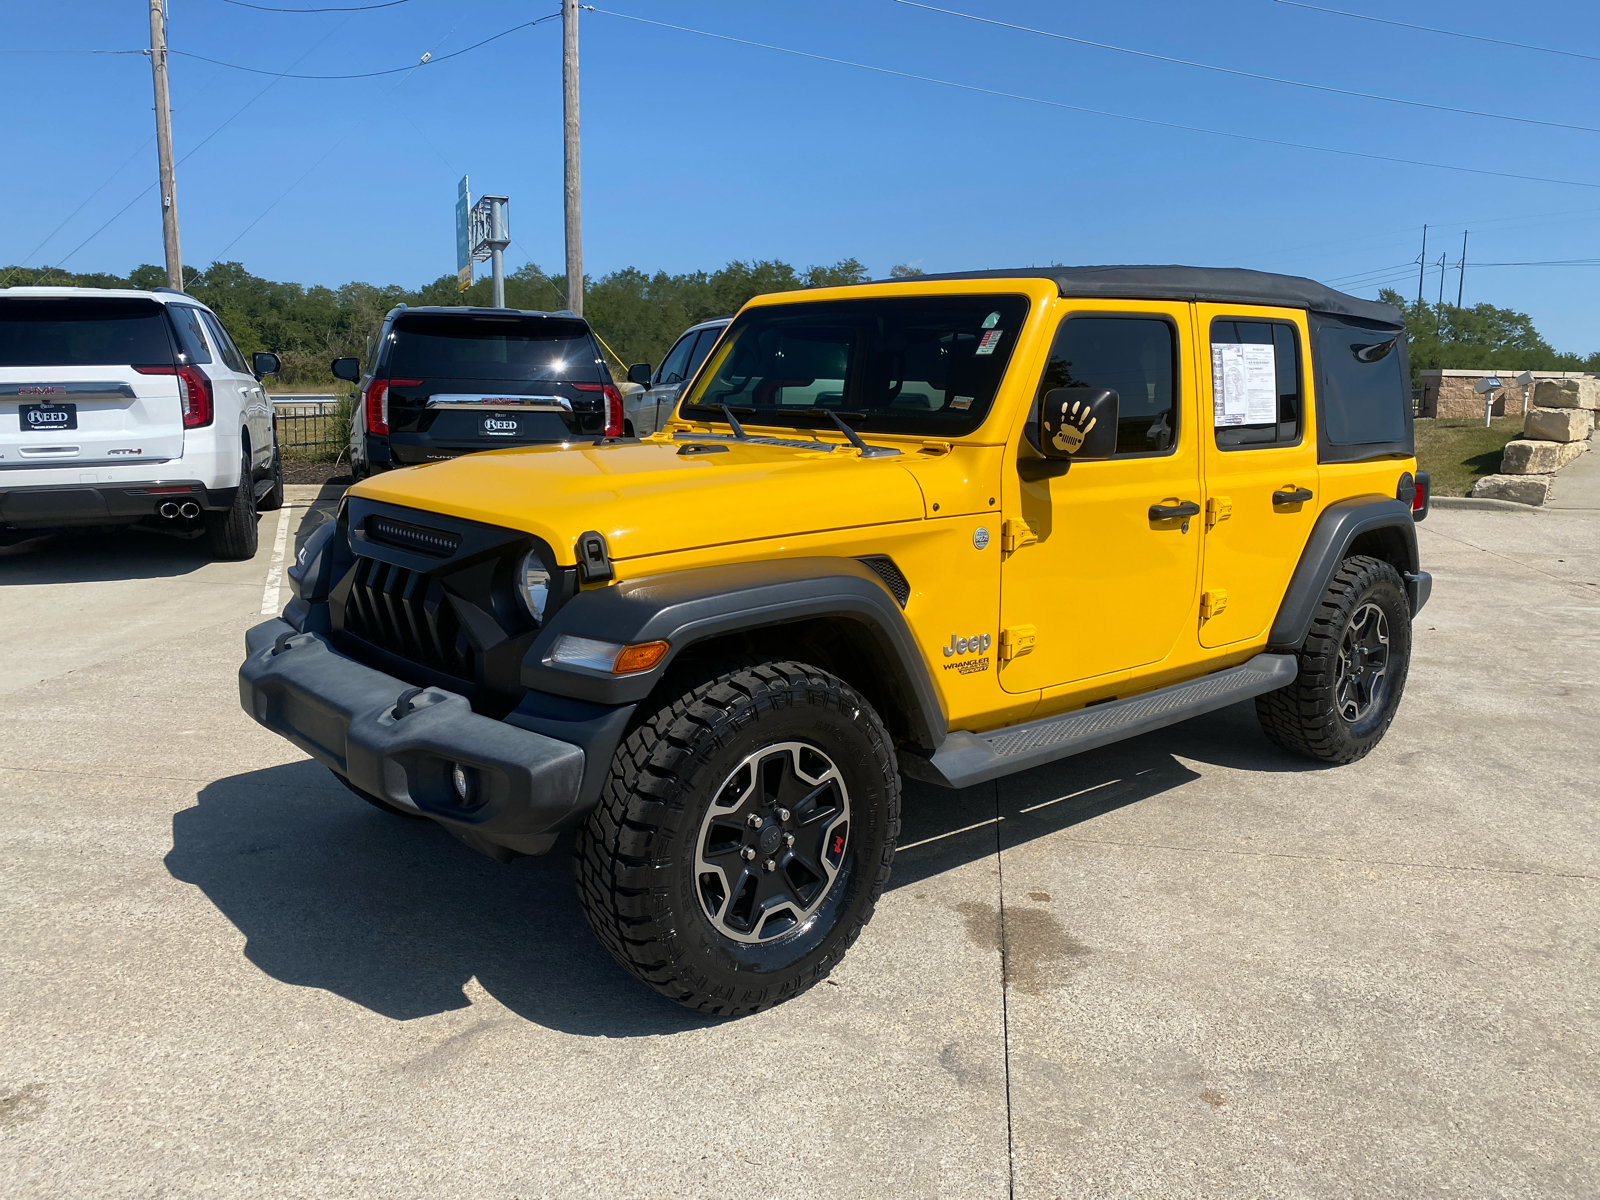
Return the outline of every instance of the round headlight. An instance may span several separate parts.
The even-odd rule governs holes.
[[[525,609],[536,622],[542,623],[547,605],[552,577],[550,571],[546,568],[537,551],[530,551],[523,559],[517,570],[516,584],[519,597]]]

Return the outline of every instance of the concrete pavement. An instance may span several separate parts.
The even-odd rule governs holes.
[[[594,944],[573,897],[565,847],[502,868],[429,826],[373,810],[239,711],[234,677],[245,627],[260,619],[277,517],[263,518],[263,551],[252,564],[212,564],[185,543],[67,538],[0,562],[0,1022],[0,1189],[9,1195],[958,1196],[1586,1196],[1600,1185],[1596,1005],[1600,856],[1592,749],[1600,636],[1600,512],[1436,512],[1418,531],[1435,584],[1398,723],[1369,760],[1322,771],[1271,748],[1246,705],[964,794],[908,785],[903,846],[879,914],[832,979],[794,1002],[738,1023],[709,1023],[637,986]],[[329,510],[301,494],[284,536],[287,551]]]

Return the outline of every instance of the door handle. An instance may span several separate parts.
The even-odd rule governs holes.
[[[1149,507],[1149,520],[1154,521],[1162,521],[1183,518],[1188,518],[1199,514],[1201,510],[1199,504],[1192,502],[1182,502],[1175,505],[1154,504]]]
[[[1275,507],[1307,502],[1313,498],[1313,492],[1309,489],[1302,487],[1292,489],[1278,490],[1273,493],[1272,502]]]

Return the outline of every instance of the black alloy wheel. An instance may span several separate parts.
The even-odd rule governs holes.
[[[1346,764],[1364,757],[1382,740],[1398,709],[1408,674],[1412,635],[1410,604],[1401,575],[1391,564],[1365,555],[1345,559],[1319,601],[1308,635],[1297,653],[1299,672],[1293,684],[1256,698],[1257,715],[1267,736],[1284,748],[1325,763]]]
[[[692,687],[634,728],[614,757],[598,807],[578,831],[573,864],[579,899],[597,936],[622,967],[664,995],[698,1011],[724,1016],[750,1014],[791,998],[823,979],[866,926],[888,877],[899,829],[900,785],[891,739],[876,712],[849,684],[815,667],[798,662],[768,662],[736,668]]]

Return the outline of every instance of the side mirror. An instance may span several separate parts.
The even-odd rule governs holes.
[[[651,379],[652,368],[650,363],[637,363],[629,366],[627,376],[629,382],[640,384],[649,387]]]
[[[333,375],[339,379],[354,383],[360,380],[360,360],[353,357],[341,357],[332,361],[330,368]]]
[[[257,352],[252,355],[252,370],[258,380],[267,375],[279,373],[281,366],[280,358],[277,354],[269,352]]]
[[[1046,394],[1040,402],[1037,435],[1038,450],[1047,458],[1056,460],[1091,461],[1113,458],[1117,447],[1120,401],[1117,391],[1103,388],[1075,387],[1054,389]]]

